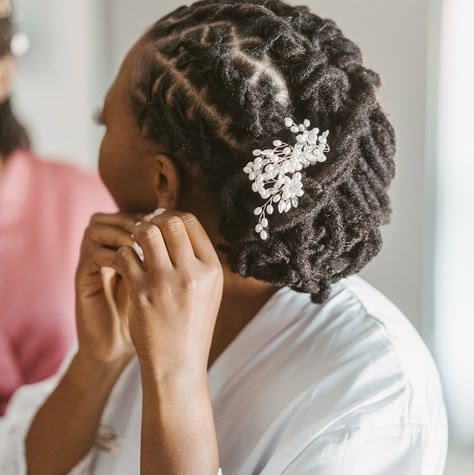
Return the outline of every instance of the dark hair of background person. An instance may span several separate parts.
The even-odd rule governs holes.
[[[28,135],[25,129],[15,116],[12,110],[11,99],[9,98],[0,104],[0,159],[6,159],[15,150],[21,148],[29,148],[30,142]],[[12,54],[10,48],[11,41],[14,29],[11,19],[11,15],[0,19],[0,59],[8,55]]]
[[[146,34],[147,41],[130,90],[130,105],[143,134],[157,144],[168,143],[180,161],[199,166],[222,213],[219,231],[229,244],[218,246],[227,256],[231,271],[246,277],[252,277],[280,286],[287,285],[300,292],[310,292],[312,302],[323,303],[328,296],[331,284],[362,269],[381,249],[382,242],[380,226],[390,221],[391,208],[387,191],[395,173],[395,131],[375,97],[381,81],[377,73],[365,67],[359,47],[344,35],[333,20],[319,17],[306,6],[291,6],[279,0],[203,0],[176,9],[154,24]],[[270,148],[275,138],[293,145],[295,137],[284,125],[284,117],[292,117],[298,124],[307,118],[322,131],[329,129],[328,143],[331,148],[327,161],[302,169],[304,193],[297,208],[281,214],[276,212],[269,217],[269,237],[264,242],[255,230],[256,218],[254,208],[263,204],[261,197],[251,190],[251,183],[242,168],[253,159],[252,150]]]

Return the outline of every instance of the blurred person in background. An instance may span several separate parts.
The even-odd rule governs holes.
[[[74,274],[79,254],[81,239],[90,217],[96,210],[113,211],[115,207],[112,199],[98,178],[67,165],[39,160],[31,150],[28,133],[12,112],[11,95],[14,60],[10,45],[13,37],[12,8],[10,1],[0,0],[0,415],[4,413],[10,396],[21,385],[40,381],[55,373],[67,350],[75,340],[74,299]]]

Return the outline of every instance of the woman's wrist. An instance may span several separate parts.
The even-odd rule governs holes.
[[[183,364],[167,365],[155,363],[147,358],[139,358],[140,368],[143,390],[149,390],[163,396],[169,394],[190,391],[207,391],[208,385],[207,370],[193,364]]]
[[[109,361],[98,359],[85,352],[79,350],[73,358],[67,374],[70,383],[74,385],[79,390],[90,390],[91,386],[96,387],[109,387],[113,385],[129,362],[131,358],[126,358]]]
[[[212,407],[207,380],[207,372],[190,366],[165,370],[162,366],[159,370],[145,361],[140,363],[142,386],[142,420],[141,461],[142,473],[151,473],[156,470],[160,473],[217,473],[219,461]]]

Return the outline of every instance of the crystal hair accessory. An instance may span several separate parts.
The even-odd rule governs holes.
[[[263,240],[268,239],[268,220],[265,213],[272,214],[274,211],[274,204],[278,203],[278,211],[282,213],[298,206],[298,198],[304,194],[300,170],[318,162],[324,162],[327,158],[325,153],[331,150],[327,143],[328,129],[319,135],[319,128],[308,129],[310,122],[307,118],[298,126],[291,118],[285,118],[284,123],[292,132],[297,134],[296,139],[296,144],[292,146],[279,140],[273,140],[274,149],[255,149],[252,153],[256,158],[242,169],[254,183],[252,185],[252,190],[259,193],[262,198],[267,200],[265,204],[254,209],[254,214],[259,216],[255,230]]]

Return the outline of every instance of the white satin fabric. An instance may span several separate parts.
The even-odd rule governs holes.
[[[287,287],[279,289],[213,364],[208,373],[210,394],[214,412],[221,465],[224,475],[276,474],[361,475],[442,475],[448,446],[446,412],[437,369],[425,345],[410,322],[389,300],[358,276],[350,276],[333,285],[329,299],[322,305],[312,303],[308,294],[299,293]],[[139,474],[141,395],[139,367],[135,358],[129,364],[115,385],[104,412],[96,446],[70,474],[130,475]],[[0,474],[5,475],[26,475],[23,440],[35,411],[54,388],[75,350],[71,350],[57,375],[41,383],[23,387],[16,392],[5,418],[0,419]]]

